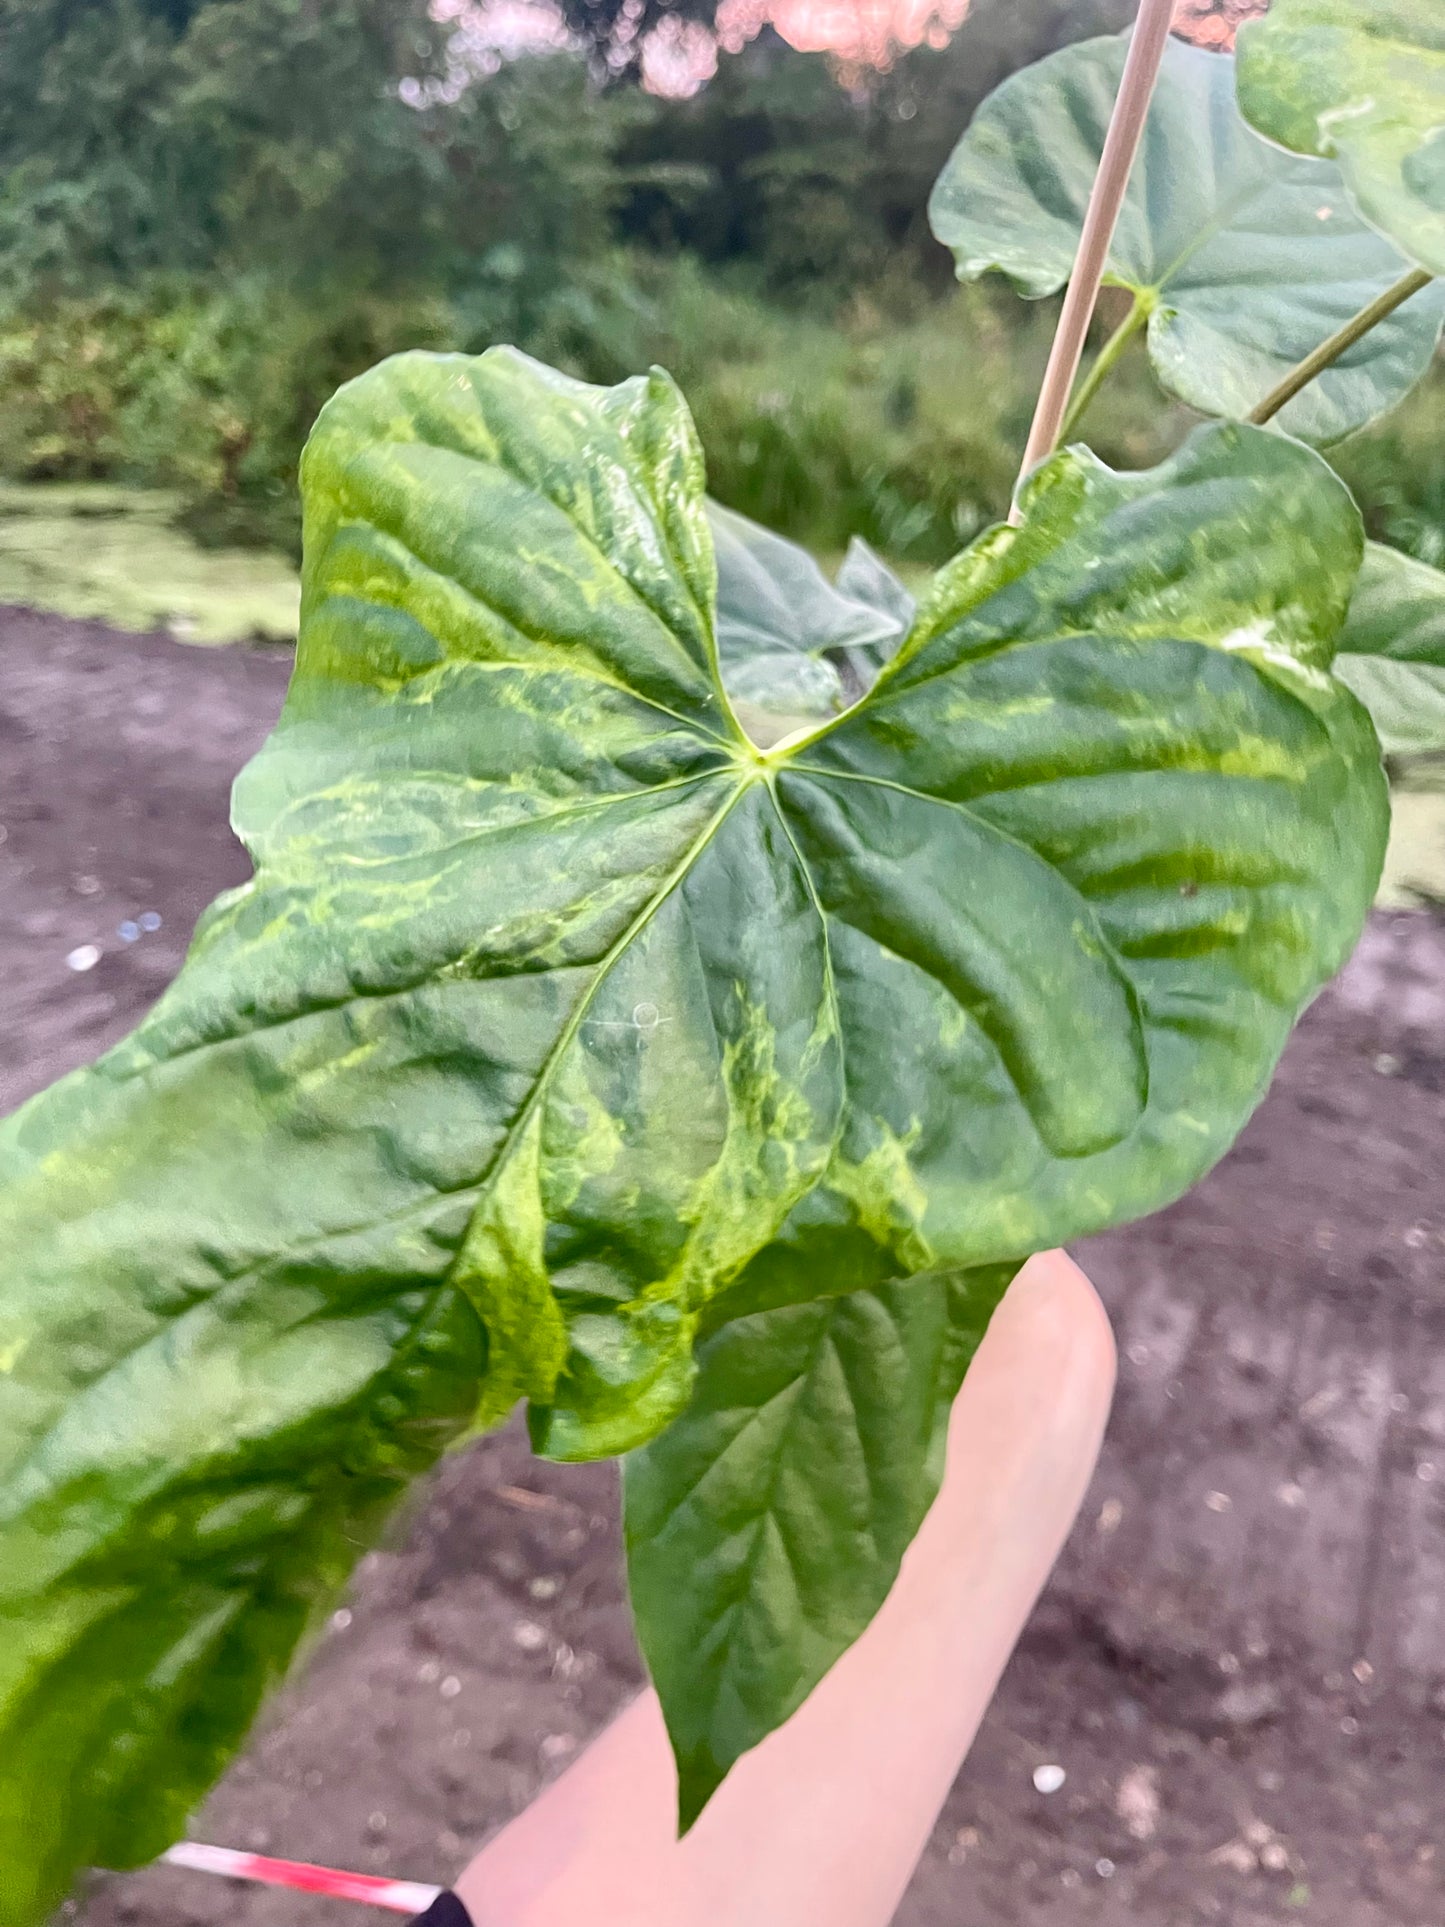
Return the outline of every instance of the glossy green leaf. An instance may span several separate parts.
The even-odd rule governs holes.
[[[678,1763],[680,1821],[689,1826],[736,1760],[789,1716],[875,1615],[940,1484],[951,1403],[1014,1268],[1008,1265],[949,1277],[933,1277],[741,1317],[709,1336],[699,1348],[697,1389],[687,1411],[657,1441],[626,1459],[624,1481],[629,1582],[639,1641],[663,1704]]]
[[[1357,511],[1322,461],[1285,437],[1231,426],[1203,430],[1156,472],[1118,476],[1078,450],[1052,458],[1024,491],[1022,528],[991,531],[943,573],[865,702],[766,754],[740,732],[719,683],[701,461],[686,408],[665,375],[594,390],[503,350],[478,359],[403,355],[343,390],[323,413],[305,458],[306,552],[298,665],[279,728],[237,784],[234,813],[257,874],[207,913],[182,974],[131,1038],[0,1125],[0,1867],[0,1922],[29,1924],[81,1863],[149,1855],[212,1776],[304,1621],[331,1592],[401,1480],[458,1434],[528,1399],[538,1448],[563,1458],[623,1452],[656,1435],[689,1401],[697,1320],[1019,1257],[1164,1203],[1213,1163],[1258,1100],[1295,1014],[1354,944],[1381,865],[1387,807],[1373,731],[1327,667],[1361,554]]]
[[[1243,418],[1306,355],[1399,277],[1407,263],[1351,209],[1336,165],[1283,153],[1249,129],[1236,107],[1233,59],[1171,40],[1108,260],[1107,280],[1132,291],[1149,308],[1148,345],[1156,375],[1167,389],[1204,413]],[[980,108],[937,182],[929,207],[934,233],[953,251],[961,279],[1000,269],[1027,297],[1049,295],[1068,281],[1123,64],[1125,40],[1112,37],[1075,44],[1008,79]],[[1349,351],[1280,413],[1280,426],[1314,443],[1335,441],[1394,405],[1426,371],[1440,333],[1445,291],[1427,288]]]
[[[1337,674],[1367,707],[1384,748],[1392,754],[1409,755],[1445,751],[1445,574],[1419,561],[1378,544],[1370,542],[1346,625],[1338,640]]]
[[[1445,275],[1445,10],[1438,0],[1275,0],[1265,19],[1244,25],[1239,36],[1239,97],[1244,114],[1264,135],[1297,152],[1335,157],[1361,214],[1412,258],[1438,275]]]
[[[735,710],[753,738],[766,747],[802,723],[836,714],[869,684],[911,620],[911,599],[866,545],[854,543],[834,586],[808,551],[735,512],[709,502],[708,517],[717,559],[717,643],[723,682]],[[901,613],[897,591],[907,600],[908,614]]]

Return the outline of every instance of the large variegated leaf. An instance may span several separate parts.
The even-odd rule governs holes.
[[[1155,372],[1166,388],[1204,413],[1243,418],[1306,355],[1400,276],[1407,263],[1353,211],[1334,163],[1283,153],[1248,128],[1236,107],[1233,59],[1171,40],[1108,259],[1107,280],[1132,291],[1148,310],[1148,344]],[[1073,45],[1006,80],[979,110],[935,185],[929,208],[934,232],[953,251],[961,279],[1000,269],[1028,297],[1050,294],[1068,281],[1123,64],[1126,42],[1114,36]],[[1280,424],[1306,440],[1326,444],[1358,428],[1396,403],[1425,371],[1439,336],[1445,291],[1427,288],[1354,347],[1283,409]]]
[[[701,462],[685,406],[663,375],[596,391],[502,351],[477,359],[404,355],[343,390],[324,412],[305,458],[306,556],[298,665],[279,729],[236,786],[235,817],[257,874],[208,912],[180,978],[131,1038],[0,1126],[0,1923],[30,1926],[80,1863],[152,1854],[237,1740],[261,1690],[405,1476],[460,1432],[529,1399],[538,1446],[564,1458],[621,1451],[651,1438],[688,1403],[697,1319],[1016,1258],[1174,1197],[1224,1150],[1261,1093],[1294,1016],[1356,940],[1381,862],[1387,804],[1369,720],[1328,671],[1361,550],[1354,505],[1320,460],[1286,438],[1233,426],[1202,431],[1157,472],[1118,476],[1078,451],[1051,459],[1023,494],[1024,526],[990,533],[945,571],[866,701],[767,753],[739,730],[719,682]]]
[[[1445,9],[1438,0],[1275,0],[1267,17],[1242,28],[1239,41],[1239,98],[1245,115],[1264,135],[1297,152],[1338,158],[1352,196],[1363,215],[1411,257],[1438,275],[1445,275]]]
[[[736,1760],[789,1716],[875,1615],[897,1574],[901,1558],[939,1489],[951,1402],[1015,1267],[1003,1266],[758,1312],[729,1323],[701,1343],[695,1397],[682,1417],[624,1465],[629,1584],[640,1643],[663,1704],[678,1763],[680,1819],[688,1826]]]
[[[1445,575],[1418,560],[1370,542],[1346,625],[1338,640],[1337,674],[1368,708],[1384,749],[1400,756],[1445,751]]]

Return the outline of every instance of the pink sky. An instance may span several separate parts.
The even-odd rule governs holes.
[[[716,39],[698,22],[671,20],[655,32],[643,54],[646,83],[660,94],[685,94],[696,91],[716,70],[718,51],[737,51],[768,24],[799,50],[832,53],[846,67],[880,67],[898,50],[922,44],[944,45],[968,14],[969,0],[719,0]],[[433,17],[455,26],[459,89],[467,72],[491,71],[500,60],[530,48],[565,45],[566,37],[551,0],[433,0]],[[1223,48],[1231,45],[1239,21],[1264,10],[1269,0],[1180,0],[1175,30],[1200,43]]]

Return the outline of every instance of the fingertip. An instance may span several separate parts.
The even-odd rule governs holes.
[[[1019,1272],[1004,1303],[1016,1293],[1028,1302],[1031,1313],[1065,1341],[1067,1353],[1112,1395],[1118,1368],[1117,1345],[1109,1315],[1090,1278],[1065,1250],[1055,1249],[1032,1256]]]

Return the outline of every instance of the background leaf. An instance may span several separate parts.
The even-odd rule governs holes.
[[[930,1278],[754,1314],[723,1326],[700,1345],[697,1389],[687,1411],[658,1440],[626,1459],[624,1480],[629,1583],[640,1643],[662,1700],[678,1763],[680,1822],[690,1825],[737,1759],[791,1715],[877,1612],[941,1482],[949,1412],[965,1372],[1015,1268],[1008,1266]]]
[[[767,747],[799,724],[835,714],[868,686],[912,619],[913,598],[866,545],[855,539],[832,585],[808,550],[711,501],[707,512],[717,557],[717,643],[724,687],[755,740]]]
[[[1438,275],[1445,274],[1445,10],[1434,0],[1275,0],[1265,19],[1244,25],[1239,35],[1239,97],[1244,114],[1263,134],[1296,152],[1337,157],[1355,204],[1369,221],[1412,258]]]
[[[1445,749],[1445,573],[1382,545],[1370,542],[1346,626],[1339,639],[1335,673],[1368,708],[1384,749],[1395,755],[1425,754]]]
[[[1407,263],[1350,208],[1339,171],[1332,163],[1285,154],[1256,135],[1238,113],[1233,60],[1171,39],[1108,261],[1107,278],[1149,303],[1148,344],[1155,372],[1166,388],[1204,413],[1243,418],[1303,357],[1400,276]],[[1028,297],[1053,293],[1069,278],[1124,59],[1126,41],[1112,36],[1071,46],[1010,78],[981,107],[942,172],[929,203],[934,232],[954,253],[960,279],[999,269]],[[1308,441],[1329,444],[1394,406],[1426,370],[1440,332],[1445,292],[1427,288],[1348,352],[1281,412],[1279,425]]]
[[[718,680],[701,460],[684,403],[664,375],[594,390],[503,350],[480,358],[400,356],[337,394],[306,454],[307,544],[299,660],[280,726],[237,785],[234,812],[257,875],[206,914],[182,974],[131,1038],[0,1125],[0,1621],[1,1921],[29,1923],[80,1863],[151,1855],[234,1745],[264,1685],[413,1468],[525,1396],[538,1449],[568,1459],[634,1449],[688,1405],[698,1323],[1020,1257],[1166,1202],[1219,1157],[1259,1097],[1296,1013],[1354,944],[1379,873],[1387,807],[1374,734],[1327,668],[1361,555],[1359,517],[1338,479],[1298,443],[1254,429],[1207,428],[1152,474],[1118,475],[1079,451],[1052,458],[1024,490],[1022,528],[992,531],[943,573],[865,702],[767,757],[740,733]]]

